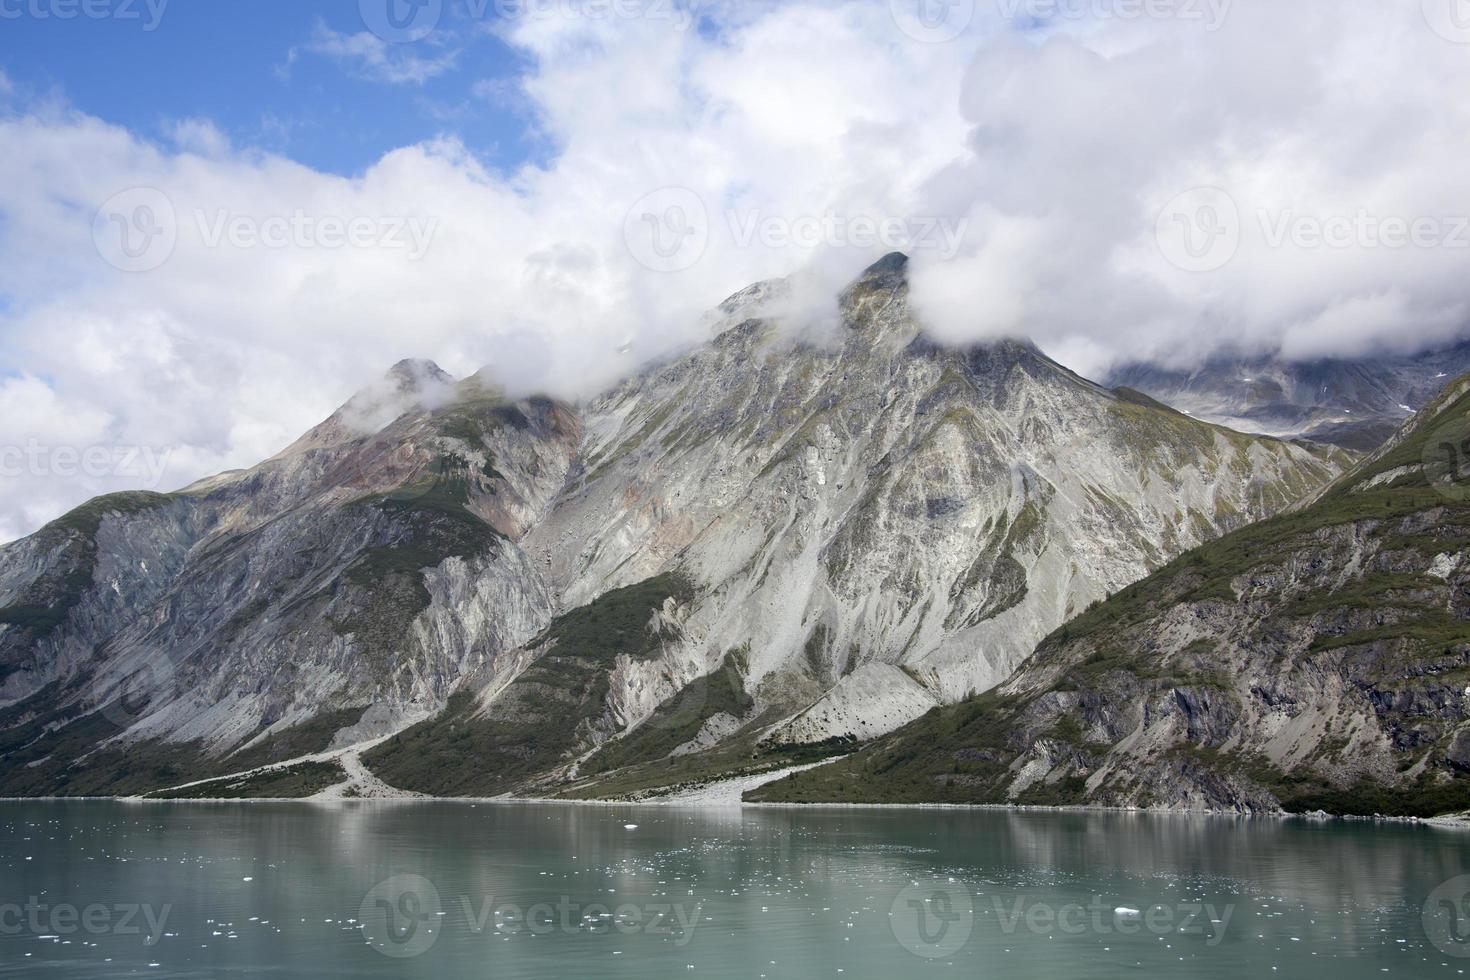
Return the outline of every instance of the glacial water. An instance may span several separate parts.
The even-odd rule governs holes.
[[[1470,833],[1422,826],[1177,816],[900,809],[681,809],[654,807],[380,802],[225,804],[0,803],[0,977],[165,977],[689,978],[1164,977],[1171,978],[1457,976],[1470,964]]]

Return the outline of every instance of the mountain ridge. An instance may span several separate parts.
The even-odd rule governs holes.
[[[1373,451],[1397,428],[1427,404],[1448,380],[1470,370],[1470,341],[1412,356],[1381,356],[1368,360],[1321,359],[1313,361],[1286,361],[1278,357],[1221,354],[1190,370],[1174,370],[1146,364],[1123,365],[1110,372],[1108,385],[1133,387],[1192,415],[1245,431],[1322,441],[1359,451]]]
[[[292,750],[302,754],[393,735],[469,732],[487,752],[530,752],[501,722],[506,713],[552,740],[532,752],[547,768],[490,784],[497,792],[584,778],[577,766],[650,723],[689,735],[676,745],[643,734],[635,741],[695,769],[738,744],[808,745],[879,736],[942,704],[997,684],[1058,624],[1192,545],[1290,506],[1348,464],[1337,450],[1242,435],[1086,381],[1021,341],[952,349],[932,342],[908,307],[903,257],[885,257],[838,296],[835,332],[788,329],[790,283],[763,282],[729,297],[713,314],[714,337],[575,407],[536,397],[512,401],[477,375],[456,382],[427,362],[405,362],[270,461],[172,494],[108,504],[66,539],[78,560],[59,565],[43,534],[0,549],[0,728],[20,733],[0,764],[0,792],[152,787],[136,760],[186,776]],[[556,651],[593,609],[616,609],[656,581],[680,582],[644,613],[657,642],[634,629],[572,657]],[[10,612],[51,579],[72,584],[45,637]],[[105,745],[122,756],[93,756],[98,716]],[[485,760],[466,753],[455,764],[479,772]],[[656,761],[618,750],[626,766]],[[109,767],[134,774],[109,783]]]
[[[1464,455],[1470,436],[1470,374],[1455,380],[1384,447],[1327,488],[1308,505],[1207,544],[1095,607],[1049,636],[1006,684],[980,699],[939,710],[844,761],[756,790],[756,800],[1093,804],[1274,812],[1282,810],[1425,816],[1470,809],[1470,593],[1464,558],[1470,543]]]

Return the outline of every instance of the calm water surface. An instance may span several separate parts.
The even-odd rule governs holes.
[[[1451,977],[1470,967],[1470,853],[1470,833],[1411,826],[1161,816],[904,810],[675,809],[653,807],[351,802],[327,804],[0,803],[0,977],[430,977],[434,978],[691,977],[793,978],[994,977]]]

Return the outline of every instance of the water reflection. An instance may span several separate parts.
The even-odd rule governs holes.
[[[1330,970],[1337,976],[1452,975],[1470,963],[1426,940],[1420,909],[1433,888],[1470,870],[1470,836],[1431,827],[1167,815],[892,809],[678,808],[340,801],[320,804],[125,804],[97,802],[0,804],[0,976],[90,977],[131,974],[184,977],[247,969],[293,976],[529,977],[555,975],[894,976],[918,969],[964,976],[988,969],[1019,977],[1100,977],[1141,970],[1198,978]],[[68,930],[54,910],[71,907],[170,909],[157,943],[101,920]]]

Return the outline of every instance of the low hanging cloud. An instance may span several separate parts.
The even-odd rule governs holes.
[[[1027,335],[1085,372],[1100,373],[1119,360],[1138,359],[1185,366],[1225,346],[1301,360],[1429,350],[1464,336],[1470,320],[1470,281],[1464,277],[1470,241],[1470,105],[1450,95],[1470,87],[1470,48],[1433,15],[1436,0],[1366,4],[1235,2],[1205,16],[1201,4],[1160,2],[1161,16],[1121,16],[1148,6],[1119,3],[1059,5],[1103,14],[1090,20],[1060,17],[1039,28],[1046,38],[999,37],[980,47],[961,88],[970,155],[932,178],[935,208],[968,215],[976,232],[953,262],[922,254],[916,261],[916,299],[938,333],[957,341],[1004,335]]]
[[[509,390],[586,398],[647,361],[705,338],[707,309],[754,280],[802,272],[803,290],[790,315],[821,321],[825,295],[889,249],[911,253],[915,302],[934,334],[957,343],[1024,335],[1086,374],[1133,358],[1187,365],[1228,344],[1300,359],[1432,347],[1463,336],[1470,308],[1456,213],[1470,210],[1470,109],[1457,96],[1470,83],[1470,46],[1417,0],[1357,5],[1256,0],[1013,0],[950,4],[940,22],[894,2],[715,3],[686,16],[580,16],[567,4],[400,44],[355,32],[304,37],[294,57],[328,57],[416,97],[422,78],[463,78],[465,95],[485,87],[465,69],[476,32],[492,32],[527,56],[519,93],[551,158],[508,174],[488,170],[454,134],[389,152],[363,173],[344,178],[226,139],[202,119],[177,123],[162,142],[0,85],[0,223],[1,447],[68,446],[99,463],[81,477],[50,461],[0,470],[0,541],[25,533],[96,492],[137,485],[164,490],[272,455],[401,358],[431,358],[459,377],[483,367]],[[104,451],[131,449],[133,469],[102,461]]]

